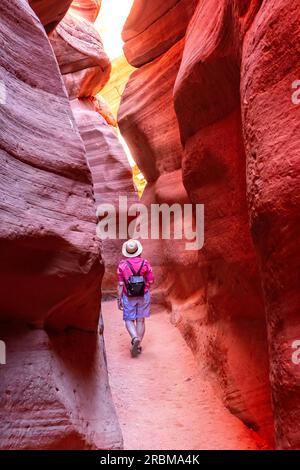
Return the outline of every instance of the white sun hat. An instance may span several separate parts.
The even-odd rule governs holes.
[[[132,239],[127,240],[129,241],[124,242],[122,248],[122,252],[123,256],[128,257],[134,257],[139,256],[142,252],[143,248],[141,243],[140,242],[140,241]]]

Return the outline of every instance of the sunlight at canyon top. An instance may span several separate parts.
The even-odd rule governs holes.
[[[122,29],[133,3],[133,0],[102,0],[100,13],[96,21],[95,25],[101,35],[103,42],[105,51],[111,60],[115,59],[123,54],[123,42],[121,37]]]

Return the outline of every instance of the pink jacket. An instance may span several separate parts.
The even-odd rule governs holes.
[[[128,260],[131,265],[136,273],[137,273],[142,263],[143,259],[140,255],[132,258],[124,259],[119,262],[117,273],[118,279],[119,284],[123,285],[123,293],[127,294],[126,284],[129,278],[133,274],[130,268],[127,263]],[[148,260],[144,259],[144,264],[140,274],[144,276],[145,282],[145,292],[149,291],[150,284],[154,282],[154,276],[152,268]]]

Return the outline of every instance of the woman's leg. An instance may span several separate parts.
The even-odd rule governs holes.
[[[138,318],[136,322],[136,329],[137,335],[139,338],[141,342],[143,338],[145,333],[145,318]]]
[[[128,332],[131,337],[131,339],[138,337],[139,337],[138,332],[137,334],[137,329],[134,321],[128,320],[125,321],[126,328]]]

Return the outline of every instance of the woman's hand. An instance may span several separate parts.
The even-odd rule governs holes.
[[[120,296],[117,300],[118,308],[119,310],[123,310],[124,306],[123,308],[123,300]]]

